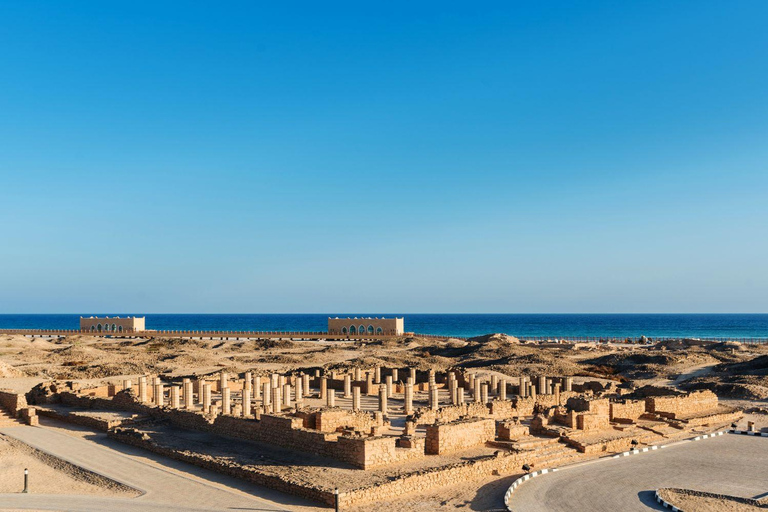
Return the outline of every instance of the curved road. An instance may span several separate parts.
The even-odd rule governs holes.
[[[686,488],[751,498],[762,495],[768,490],[768,438],[727,434],[719,437],[678,443],[663,449],[615,459],[603,459],[562,469],[558,472],[540,476],[521,485],[511,497],[511,508],[516,512],[569,512],[575,510],[587,510],[598,512],[665,510],[654,501],[654,490],[663,487]]]
[[[56,428],[42,427],[14,426],[0,429],[2,433],[69,462],[142,491],[142,495],[135,498],[116,498],[99,496],[39,494],[35,492],[38,484],[30,475],[30,494],[0,494],[0,508],[95,512],[129,512],[160,511],[164,512],[225,510],[232,509],[245,511],[318,510],[311,503],[193,466],[158,456],[112,440],[100,433],[90,435],[88,440],[63,433]],[[252,494],[267,496],[272,499],[263,499]]]

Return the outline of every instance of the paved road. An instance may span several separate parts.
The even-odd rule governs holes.
[[[153,455],[108,439],[104,434],[93,433],[89,440],[66,434],[56,428],[19,426],[2,428],[0,432],[67,461],[140,490],[145,494],[135,498],[117,498],[75,495],[48,495],[35,492],[35,482],[31,476],[31,494],[0,494],[0,508],[22,509],[113,512],[154,510],[168,512],[182,511],[225,510],[229,509],[259,511],[297,510],[314,508],[307,502],[189,465]],[[255,497],[251,492],[276,498],[280,503]]]
[[[511,504],[515,512],[551,512],[581,510],[599,512],[665,510],[654,502],[654,491],[661,487],[687,488],[744,497],[755,497],[768,491],[768,438],[734,435],[726,435],[694,442],[690,441],[676,444],[660,450],[614,459],[603,459],[538,477],[520,486],[512,497]]]

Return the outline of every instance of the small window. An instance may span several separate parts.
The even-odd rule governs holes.
[[[117,330],[116,324],[112,324],[111,330],[114,332]]]
[[[123,332],[123,326],[118,326],[118,332]]]
[[[376,334],[382,334],[382,332],[383,332],[381,327],[378,327],[376,330]]]
[[[367,331],[369,334],[373,334],[374,333],[374,329],[372,325],[369,325],[367,329]]]
[[[356,334],[356,328],[353,324],[353,326],[350,326],[349,330],[350,334]]]
[[[347,327],[343,327],[342,330],[342,334],[347,334],[348,330],[347,332]]]
[[[359,331],[357,331],[361,334],[364,334],[366,332],[364,324],[359,326]]]

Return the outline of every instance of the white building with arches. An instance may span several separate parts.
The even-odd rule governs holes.
[[[80,327],[81,331],[85,331],[97,333],[113,333],[117,334],[127,332],[136,332],[145,330],[145,317],[93,317],[80,317]]]
[[[337,317],[333,318],[328,317],[328,334],[343,335],[347,335],[351,337],[359,337],[369,335],[404,335],[404,318],[387,318],[369,317],[341,318]]]

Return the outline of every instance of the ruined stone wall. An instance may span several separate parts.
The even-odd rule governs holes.
[[[487,405],[480,403],[471,402],[460,405],[444,406],[434,410],[427,408],[420,408],[415,412],[414,419],[418,425],[430,425],[437,421],[442,422],[450,422],[458,420],[462,417],[481,418],[485,418],[489,416],[489,410]]]
[[[345,437],[338,438],[338,450],[344,453],[350,461],[354,460],[356,466],[365,469],[422,458],[425,456],[425,438],[412,438],[410,448],[404,448],[397,446],[397,438],[389,436],[367,437]]]
[[[618,402],[610,402],[610,417],[612,421],[623,422],[633,422],[635,421],[646,412],[646,402],[643,400],[627,400],[622,403]]]
[[[444,454],[484,444],[495,439],[496,425],[494,419],[471,419],[460,421],[431,425],[426,427],[426,440],[425,453],[430,454]]]
[[[673,418],[704,413],[717,409],[718,403],[717,397],[712,391],[706,390],[692,392],[681,396],[655,396],[646,398],[646,410],[667,417]]]
[[[497,430],[496,434],[499,439],[504,440],[513,440],[530,434],[530,430],[529,426],[514,422],[515,421],[505,421],[501,422],[497,422]]]
[[[592,431],[597,430],[602,430],[610,428],[609,418],[608,415],[593,413],[578,413],[576,417],[577,421],[577,428],[580,430]]]
[[[367,432],[373,427],[377,425],[374,415],[369,412],[363,411],[353,411],[337,408],[332,409],[325,409],[314,413],[315,419],[315,428],[322,432],[335,432],[340,429],[347,428],[352,428],[358,431]]]
[[[8,390],[0,391],[0,405],[9,412],[10,415],[16,417],[20,414],[21,410],[28,406],[26,398],[24,394],[14,392]]]

